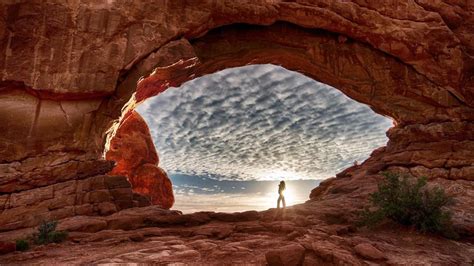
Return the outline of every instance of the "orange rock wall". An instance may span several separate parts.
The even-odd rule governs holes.
[[[88,216],[109,215],[126,208],[149,206],[150,204],[149,200],[133,191],[130,184],[125,176],[118,176],[98,175],[79,180],[71,180],[37,188],[9,194],[0,195],[0,232],[34,227],[43,221],[58,220],[74,216]]]
[[[129,111],[124,117],[115,135],[110,144],[109,149],[106,154],[106,159],[116,162],[115,167],[108,174],[115,175],[122,175],[127,176],[132,186],[133,191],[149,197],[152,203],[168,209],[173,205],[174,199],[171,182],[166,173],[162,169],[158,167],[159,159],[152,140],[147,124],[139,114],[134,111]]]
[[[108,157],[118,162],[116,171],[127,175],[135,190],[152,196],[157,193],[168,199],[169,185],[164,173],[156,166],[158,160],[143,130],[133,133],[146,139],[115,140],[126,125],[128,115],[121,113],[131,111],[135,103],[198,76],[231,67],[259,63],[273,63],[301,73],[335,87],[353,99],[367,104],[380,114],[392,117],[397,124],[387,133],[390,140],[387,147],[379,149],[360,170],[360,176],[386,169],[397,169],[446,181],[450,180],[462,188],[461,198],[471,200],[472,189],[465,184],[473,181],[474,66],[474,1],[450,1],[306,0],[284,1],[249,0],[195,1],[155,1],[107,0],[87,1],[31,0],[27,1],[3,1],[0,6],[0,194],[8,198],[11,194],[96,175],[103,170],[102,158],[107,138],[116,146],[110,147]],[[138,150],[142,161],[129,161]],[[138,148],[128,146],[135,141]],[[172,200],[168,202],[161,206],[171,206]],[[122,154],[112,154],[123,149]]]

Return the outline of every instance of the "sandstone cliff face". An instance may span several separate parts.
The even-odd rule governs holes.
[[[468,205],[473,207],[470,183],[473,179],[474,70],[474,1],[334,1],[330,0],[296,1],[177,1],[83,1],[33,0],[29,1],[10,1],[0,4],[0,129],[0,193],[6,195],[96,174],[96,165],[104,150],[107,130],[115,123],[125,123],[127,115],[122,115],[123,106],[128,113],[136,103],[195,77],[230,67],[256,63],[274,63],[299,72],[335,87],[354,99],[367,104],[380,114],[392,117],[397,125],[387,133],[390,139],[387,147],[376,151],[368,162],[362,166],[359,178],[386,169],[397,169],[418,175],[425,174],[443,184],[447,180],[461,187]],[[357,181],[352,175],[341,175],[327,186],[334,187]],[[151,185],[138,181],[141,192],[148,193]],[[153,154],[147,147],[148,157],[142,162],[155,164]],[[473,223],[473,217],[465,214],[465,223]],[[153,175],[164,177],[158,168]],[[360,184],[369,190],[370,182]],[[129,155],[115,156],[119,161]]]
[[[34,227],[43,221],[58,220],[74,216],[98,216],[109,215],[123,209],[135,207],[141,207],[150,205],[149,200],[140,194],[133,192],[130,184],[125,176],[111,176],[102,174],[89,177],[79,180],[72,180],[64,182],[59,182],[51,185],[4,195],[0,195],[0,232]]]
[[[107,160],[115,161],[116,165],[109,174],[114,175],[122,175],[127,176],[132,186],[133,191],[149,197],[152,203],[168,209],[173,205],[174,199],[171,182],[165,172],[157,166],[159,161],[148,126],[141,116],[136,111],[131,111],[125,115],[114,137],[111,141],[109,148],[105,156]]]

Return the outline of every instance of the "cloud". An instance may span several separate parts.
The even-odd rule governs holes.
[[[356,161],[363,162],[373,149],[386,145],[387,139],[384,132],[393,124],[391,120],[376,114],[367,106],[350,99],[336,89],[313,80],[305,76],[274,65],[254,65],[228,69],[187,82],[179,88],[171,88],[159,95],[144,102],[137,108],[149,125],[160,159],[160,165],[170,174],[186,174],[206,176],[223,180],[275,180],[283,177],[287,179],[323,179],[333,176]]]

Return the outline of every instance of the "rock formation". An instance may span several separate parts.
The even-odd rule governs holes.
[[[135,207],[141,207],[150,205],[149,200],[139,194],[133,192],[130,184],[125,176],[118,176],[98,175],[79,180],[72,180],[51,185],[4,195],[0,195],[0,232],[34,227],[43,221],[58,220],[73,216],[92,215],[109,215],[123,209]]]
[[[353,217],[347,215],[360,208],[376,185],[380,171],[388,169],[428,176],[430,185],[441,185],[458,201],[452,208],[456,226],[467,236],[474,235],[473,197],[474,149],[474,1],[430,1],[420,0],[398,1],[327,0],[261,1],[248,0],[196,1],[104,1],[14,0],[0,3],[0,189],[0,229],[5,230],[35,225],[39,219],[28,220],[23,224],[22,217],[36,209],[39,217],[65,217],[80,215],[80,206],[90,203],[92,210],[85,215],[99,215],[101,202],[110,202],[107,214],[123,208],[146,205],[146,201],[123,183],[119,189],[95,185],[117,177],[103,174],[111,170],[102,157],[108,143],[118,143],[117,134],[136,104],[167,89],[199,76],[230,67],[261,63],[273,63],[301,73],[337,88],[353,99],[368,105],[378,113],[393,118],[394,126],[387,134],[390,139],[387,146],[376,150],[366,162],[341,173],[313,191],[310,201],[300,211],[310,218],[321,210],[332,219],[310,219],[317,228],[334,220],[347,224]],[[305,231],[294,240],[305,249],[305,261],[335,263],[359,262],[376,253],[366,245],[353,250],[360,238],[341,238],[331,229],[323,234],[306,226]],[[128,178],[137,192],[153,196],[157,183],[148,184],[148,180],[167,180],[156,164],[148,144],[143,146],[149,157],[132,169]],[[467,263],[466,253],[456,256],[465,260],[438,261],[429,259],[435,252],[421,258],[411,257],[420,263]],[[392,254],[389,258],[393,263],[407,263],[389,245],[370,245]],[[57,212],[54,203],[63,191],[71,200]],[[130,153],[114,156],[119,163],[116,172],[124,170]],[[410,245],[385,230],[379,234],[392,238],[396,244]],[[97,202],[83,196],[96,190],[101,195]],[[84,182],[90,184],[90,190],[83,191],[77,187]],[[291,241],[281,240],[282,246],[296,248]],[[436,243],[432,250],[443,250],[443,244]],[[169,187],[160,187],[162,196],[169,192]],[[154,177],[134,180],[134,175]],[[240,241],[236,230],[231,241]],[[101,222],[103,229],[110,225],[108,220]],[[236,246],[234,252],[252,245]],[[303,241],[306,237],[320,244]],[[235,228],[247,228],[239,223]],[[270,260],[277,259],[270,253]]]
[[[116,162],[115,167],[108,174],[127,176],[132,186],[133,191],[149,197],[152,203],[168,209],[173,205],[174,199],[171,182],[166,174],[161,168],[157,167],[159,160],[149,129],[142,117],[136,111],[131,111],[126,114],[117,130],[114,138],[112,139],[105,157],[109,160]]]
[[[334,201],[324,201],[290,207],[283,215],[277,213],[275,209],[259,213],[254,211],[231,213],[201,212],[183,215],[176,211],[164,210],[155,206],[124,210],[105,217],[76,216],[62,220],[59,225],[59,230],[69,230],[70,241],[53,247],[35,247],[32,251],[12,253],[0,257],[1,261],[5,263],[67,264],[138,263],[152,264],[157,262],[211,265],[234,264],[267,265],[363,265],[378,264],[397,265],[416,264],[439,265],[467,265],[473,260],[472,243],[453,241],[427,235],[415,234],[411,229],[393,225],[388,229],[377,229],[375,233],[364,230],[357,230],[343,220],[348,216],[337,216],[343,203],[350,204],[348,197],[340,197]],[[3,241],[9,241],[32,231],[14,231],[0,234]]]
[[[415,167],[422,166],[430,170],[440,167],[441,163],[429,165],[421,159],[425,154],[399,153],[412,142],[410,133],[416,128],[417,134],[425,136],[415,149],[430,156],[439,152],[433,148],[447,141],[465,142],[462,150],[445,151],[444,158],[451,153],[468,156],[472,139],[469,134],[473,119],[473,29],[472,3],[463,1],[453,4],[412,1],[397,3],[330,1],[320,0],[313,3],[280,1],[220,1],[218,5],[207,1],[191,4],[179,1],[172,4],[129,3],[125,1],[108,1],[73,4],[52,0],[44,0],[4,2],[0,7],[0,52],[4,55],[0,61],[1,139],[1,169],[0,192],[7,193],[29,189],[67,179],[71,171],[91,171],[88,166],[103,155],[106,133],[119,117],[126,102],[130,106],[166,89],[198,76],[225,68],[253,63],[274,63],[305,74],[339,89],[352,98],[369,105],[378,113],[392,117],[397,125],[392,131],[387,152],[405,157],[404,161],[386,159],[386,165]],[[443,170],[454,173],[453,178],[466,179],[473,161],[467,160],[443,166]],[[52,13],[61,15],[57,17],[43,16]]]

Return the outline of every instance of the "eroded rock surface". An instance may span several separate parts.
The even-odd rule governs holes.
[[[468,264],[473,262],[473,246],[465,240],[458,242],[414,234],[402,228],[385,228],[378,232],[354,232],[350,224],[355,218],[352,211],[360,209],[376,186],[380,170],[395,170],[429,177],[429,185],[440,185],[455,196],[456,204],[451,207],[455,225],[467,238],[473,235],[474,97],[474,1],[332,1],[326,0],[264,1],[167,1],[163,2],[30,0],[26,1],[3,1],[0,6],[0,195],[1,217],[5,230],[33,225],[20,220],[28,213],[55,213],[56,196],[64,195],[68,206],[61,207],[57,218],[76,216],[68,220],[73,242],[57,248],[38,248],[28,253],[3,256],[1,261],[14,262],[145,262],[151,261],[212,263],[223,257],[235,263],[266,263],[265,254],[278,247],[304,246],[304,264],[367,264],[368,249],[355,251],[353,247],[365,243],[384,253],[389,264]],[[195,77],[223,69],[254,63],[273,63],[301,73],[337,88],[353,99],[369,105],[378,113],[394,118],[394,127],[388,132],[389,144],[373,152],[365,163],[342,172],[311,192],[311,202],[294,208],[289,220],[269,222],[268,213],[180,215],[171,211],[157,214],[151,209],[132,209],[107,216],[78,216],[78,184],[102,175],[108,166],[101,161],[107,137],[113,140],[136,103]],[[126,161],[133,154],[114,155],[120,166],[113,171],[132,171],[135,175],[127,176],[137,192],[151,195],[152,200],[169,198],[169,186],[146,139],[136,143],[145,155],[137,165]],[[109,188],[99,193],[107,199],[103,215],[118,211],[118,206],[135,206],[131,187]],[[16,197],[22,205],[16,211],[10,199]],[[14,236],[16,231],[2,233],[2,240]],[[94,183],[90,192],[105,189]],[[162,207],[171,206],[172,201],[160,201]],[[50,195],[51,188],[55,191],[73,191]],[[93,206],[93,215],[101,212]],[[59,257],[51,253],[58,249]],[[119,246],[110,250],[111,243]],[[131,146],[126,151],[135,152]]]
[[[99,175],[79,180],[72,180],[29,190],[5,195],[0,195],[0,232],[33,227],[44,221],[56,220],[74,216],[86,216],[109,215],[123,209],[150,205],[149,199],[133,192],[130,184],[125,176],[117,176]]]
[[[359,229],[346,220],[353,207],[349,198],[337,199],[318,202],[309,202],[288,208],[285,212],[278,212],[274,209],[263,212],[251,212],[228,214],[224,213],[204,212],[183,215],[179,212],[161,209],[156,206],[129,209],[104,217],[93,217],[77,216],[60,221],[59,230],[69,230],[69,237],[66,243],[37,246],[26,252],[18,252],[0,256],[1,261],[7,263],[33,263],[37,264],[62,263],[86,264],[107,263],[173,263],[219,265],[225,264],[270,265],[358,265],[383,264],[395,265],[414,264],[437,264],[462,265],[471,263],[474,258],[474,244],[464,241],[447,241],[436,236],[418,234],[410,229],[391,224],[371,230]],[[32,232],[23,230],[0,233],[0,237],[6,241],[20,237]]]
[[[110,174],[127,176],[132,186],[133,191],[149,197],[152,203],[167,209],[171,208],[174,202],[174,197],[171,182],[165,171],[158,167],[159,159],[152,140],[147,124],[139,114],[135,111],[131,111],[125,115],[110,144],[109,149],[106,154],[106,159],[117,162]]]
[[[413,1],[404,2],[352,1],[239,1],[200,1],[196,2],[176,1],[172,4],[118,1],[101,1],[74,3],[49,0],[3,2],[0,7],[0,52],[3,56],[0,62],[0,124],[1,192],[8,193],[32,188],[37,184],[27,184],[33,170],[23,166],[24,159],[41,166],[33,171],[45,176],[43,183],[50,184],[64,179],[63,165],[101,158],[104,148],[106,132],[120,116],[127,102],[126,113],[138,102],[195,77],[230,67],[256,63],[274,63],[305,74],[339,89],[352,98],[369,105],[378,113],[392,117],[396,123],[394,130],[410,132],[413,128],[437,132],[436,136],[427,133],[415,149],[419,152],[396,155],[406,158],[400,164],[410,168],[424,166],[423,172],[458,179],[470,179],[473,160],[467,157],[473,140],[468,137],[474,120],[474,85],[473,74],[474,4],[470,1],[447,2]],[[444,151],[440,163],[430,164],[418,157],[434,158],[439,154],[432,142],[441,142],[451,139],[460,145],[453,156],[465,156],[463,163],[440,165],[450,152]],[[390,152],[412,141],[413,134],[390,134]],[[53,159],[69,158],[60,165],[41,163],[45,155]],[[450,127],[448,123],[459,123],[463,126]],[[43,14],[61,14],[54,18]],[[461,137],[452,139],[446,133]],[[400,162],[392,159],[391,166]]]

